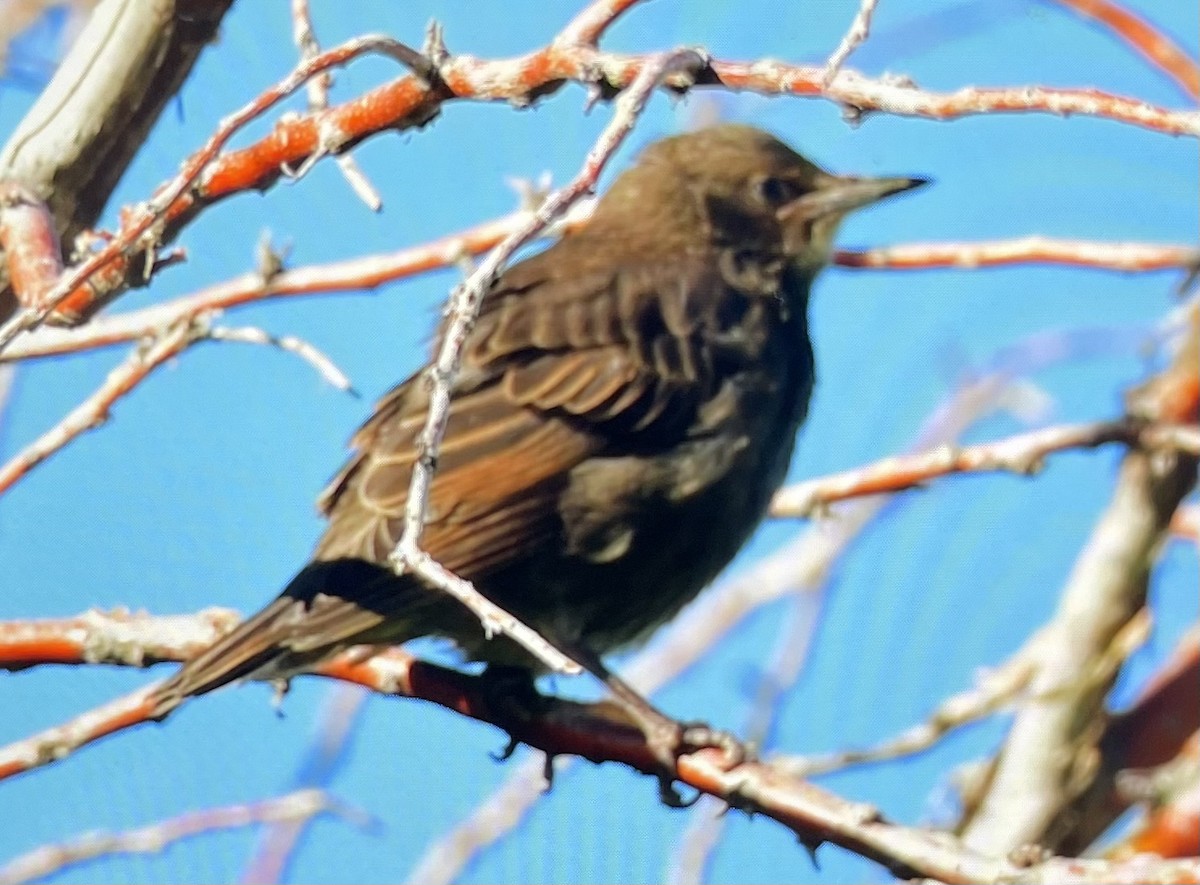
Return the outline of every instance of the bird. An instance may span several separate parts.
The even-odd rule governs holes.
[[[489,288],[465,343],[429,497],[421,549],[592,672],[608,678],[602,656],[639,643],[693,599],[729,563],[759,524],[787,471],[814,385],[814,357],[807,320],[810,287],[829,259],[838,224],[854,210],[926,183],[917,177],[855,177],[830,174],[758,127],[727,123],[652,142],[599,200],[587,225],[505,270]],[[391,567],[388,559],[401,534],[409,487],[431,391],[420,370],[386,394],[351,440],[352,454],[317,502],[329,523],[310,560],[276,599],[189,661],[152,692],[152,708],[160,719],[187,699],[241,679],[286,680],[353,646],[397,645],[425,635],[449,638],[466,660],[536,676],[542,667],[506,636],[486,637],[478,617],[447,594]]]

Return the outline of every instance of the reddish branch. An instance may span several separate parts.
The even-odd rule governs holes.
[[[1193,628],[1176,647],[1166,665],[1149,681],[1131,707],[1113,716],[1099,742],[1099,769],[1095,780],[1076,804],[1074,815],[1076,822],[1061,848],[1066,854],[1077,854],[1085,850],[1120,816],[1136,803],[1154,797],[1134,794],[1123,786],[1124,773],[1133,770],[1148,772],[1163,769],[1196,752],[1196,735],[1200,722],[1200,630]],[[1141,831],[1143,842],[1136,836],[1124,842],[1123,852],[1157,850],[1165,855],[1165,844],[1152,848],[1150,842],[1164,827],[1168,836],[1177,833],[1181,819],[1168,811],[1157,821],[1149,819]],[[1189,854],[1195,854],[1200,843],[1200,827],[1193,825]]]
[[[0,248],[5,258],[8,277],[22,308],[38,309],[45,295],[53,288],[63,270],[61,246],[54,219],[47,206],[30,188],[13,181],[0,181]]]
[[[91,299],[108,297],[136,268],[145,265],[130,254],[134,250],[153,250],[210,204],[238,192],[266,189],[288,170],[309,165],[314,157],[343,152],[376,132],[425,125],[449,100],[462,99],[528,104],[572,82],[583,83],[603,95],[626,89],[657,56],[600,52],[593,43],[612,18],[633,4],[611,0],[590,6],[551,45],[514,59],[485,60],[467,56],[448,56],[428,60],[428,70],[390,82],[342,105],[280,120],[269,135],[247,148],[220,154],[231,134],[313,77],[371,51],[401,56],[403,45],[383,37],[361,37],[302,62],[292,74],[223,122],[209,143],[185,161],[182,173],[159,188],[147,206],[126,213],[111,243],[63,277],[47,298],[50,307],[22,314],[0,329],[0,350],[20,331],[37,325],[52,307],[67,301],[83,315]],[[730,62],[713,60],[697,77],[690,72],[666,79],[667,85],[681,91],[700,84],[770,94],[827,98],[859,113],[877,110],[897,115],[947,119],[983,113],[1036,112],[1098,116],[1170,134],[1200,136],[1200,112],[1170,110],[1102,91],[1041,88],[965,88],[952,93],[935,93],[843,70],[826,86],[823,67],[787,64],[779,61]]]
[[[204,146],[185,160],[178,175],[159,187],[146,205],[122,211],[121,228],[107,245],[65,274],[35,310],[23,310],[0,328],[0,350],[20,332],[38,325],[47,315],[60,306],[83,315],[94,300],[105,297],[119,285],[130,270],[129,257],[135,246],[152,254],[164,238],[166,226],[200,206],[196,196],[205,192],[211,179],[220,172],[220,165],[212,163],[230,138],[243,127],[299,88],[313,76],[369,53],[401,56],[412,51],[390,37],[368,36],[354,39],[335,49],[303,62],[287,77],[233,114],[223,119]],[[320,136],[304,154],[331,150],[330,139],[336,136],[341,147],[342,133],[326,124],[313,133]],[[282,172],[276,168],[272,180]]]
[[[1054,0],[1084,17],[1091,19],[1105,26],[1159,69],[1167,74],[1188,94],[1195,98],[1200,98],[1200,65],[1168,37],[1148,22],[1121,6],[1108,0]]]
[[[1179,858],[1195,856],[1200,840],[1200,731],[1196,731],[1191,737],[1183,751],[1170,762],[1151,770],[1140,772],[1124,772],[1122,793],[1136,790],[1141,793],[1140,797],[1150,808],[1138,827],[1108,855],[1115,858],[1124,858],[1136,853],[1151,852],[1162,857]]]
[[[554,42],[568,46],[594,46],[606,30],[625,12],[637,4],[640,0],[595,0],[583,9],[559,34]]]
[[[70,49],[35,102],[0,148],[0,178],[16,181],[50,205],[57,230],[69,248],[78,244],[78,236],[94,223],[135,155],[142,149],[148,132],[190,73],[201,50],[214,39],[231,0],[126,0],[109,4],[84,3],[90,10]],[[17,309],[6,273],[0,267],[0,319],[6,320]],[[4,3],[0,33],[10,26],[20,4]],[[54,3],[26,3],[27,7],[63,5]]]
[[[745,762],[732,767],[719,751],[704,750],[679,757],[674,775],[681,782],[736,807],[766,815],[792,829],[803,842],[814,847],[824,842],[834,843],[882,864],[904,878],[923,876],[946,882],[993,882],[1005,877],[1034,875],[1034,867],[1019,861],[991,858],[967,849],[945,834],[890,824],[874,806],[849,802],[829,792],[777,772],[769,763]],[[500,726],[516,740],[552,755],[568,754],[595,761],[616,761],[653,776],[660,776],[659,763],[640,730],[612,718],[609,708],[548,698],[536,708],[512,709],[512,703],[497,699],[479,678],[424,663],[396,649],[359,662],[352,651],[324,665],[318,674],[366,686],[377,692],[426,699],[460,713]],[[62,757],[74,749],[147,720],[150,709],[148,690],[143,690],[97,709],[64,725],[0,750],[0,780]]]
[[[267,278],[257,272],[249,272],[184,297],[142,309],[100,316],[78,329],[40,329],[17,340],[0,355],[3,362],[77,352],[139,339],[170,323],[190,317],[272,299],[368,289],[454,265],[463,256],[486,253],[530,217],[529,210],[521,210],[447,236],[394,252],[284,270]],[[918,270],[953,267],[970,268],[1030,263],[1047,263],[1121,271],[1185,270],[1196,261],[1196,249],[1188,246],[1124,242],[1109,243],[1028,237],[1023,239],[972,243],[912,244],[857,251],[838,250],[832,258],[835,265],[857,269]],[[587,223],[592,204],[579,203],[563,223],[567,230]]]
[[[130,666],[143,666],[159,661],[176,661],[202,651],[240,622],[240,616],[231,610],[211,608],[190,616],[156,617],[120,610],[105,612],[93,610],[75,618],[8,622],[0,622],[0,670],[17,670],[41,664],[67,664],[106,663]]]

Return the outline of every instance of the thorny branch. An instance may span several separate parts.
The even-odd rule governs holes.
[[[1200,115],[1192,111],[1172,111],[1091,90],[962,90],[951,95],[936,95],[912,87],[868,80],[853,72],[838,73],[838,68],[852,49],[854,28],[824,70],[766,62],[743,64],[690,59],[679,66],[683,76],[653,67],[663,56],[624,56],[596,51],[595,42],[616,17],[634,5],[636,0],[610,0],[591,4],[545,49],[519,60],[491,62],[445,56],[436,66],[373,91],[372,99],[387,95],[399,100],[388,109],[389,117],[374,119],[359,129],[339,129],[342,108],[329,109],[323,99],[314,100],[312,115],[277,127],[275,137],[294,125],[293,135],[311,130],[325,133],[313,141],[293,140],[297,157],[244,166],[251,178],[222,185],[222,176],[233,171],[237,160],[251,160],[265,142],[240,152],[221,154],[221,145],[245,120],[226,130],[227,121],[205,148],[191,159],[180,176],[162,187],[148,205],[128,214],[126,224],[112,242],[58,282],[43,305],[27,311],[0,330],[0,348],[72,297],[94,272],[107,273],[106,281],[88,282],[100,293],[124,280],[133,251],[144,250],[149,254],[200,208],[243,187],[261,186],[298,161],[301,167],[321,153],[338,153],[367,135],[387,127],[419,124],[430,118],[441,102],[452,98],[507,98],[527,101],[553,90],[561,80],[600,81],[601,91],[627,88],[623,101],[644,87],[643,103],[661,79],[674,88],[687,89],[694,83],[827,97],[853,109],[938,117],[1012,110],[1092,114],[1176,134],[1200,135]],[[889,865],[900,874],[917,873],[951,881],[993,881],[998,877],[1050,875],[1054,860],[1027,869],[1010,861],[998,862],[925,832],[896,827],[884,821],[873,808],[851,805],[807,786],[781,783],[769,766],[748,765],[733,773],[708,769],[703,753],[681,760],[681,775],[695,785],[734,804],[749,805],[793,826],[803,839],[829,838]],[[48,434],[0,470],[0,490],[62,443],[47,438],[73,437],[104,417],[113,400],[163,362],[196,340],[196,321],[219,305],[181,301],[148,310],[174,310],[171,323],[137,326],[147,312],[132,312],[101,332],[93,322],[73,337],[38,353],[38,334],[15,341],[6,357],[16,359],[79,348],[137,339],[153,331],[151,342],[137,349],[96,394]],[[1176,247],[1134,247],[1092,254],[1087,243],[1060,248],[1053,242],[1030,238],[1008,249],[954,245],[893,248],[838,256],[845,265],[867,267],[964,266],[1025,260],[1043,260],[1140,270],[1173,267],[1196,260],[1194,251]],[[1170,448],[1178,454],[1196,451],[1195,417],[1167,416],[1145,423],[1065,429],[1078,434],[1074,444],[1087,445],[1118,441],[1131,446],[1131,459],[1147,448]],[[571,735],[577,712],[564,706],[564,720],[535,723],[526,739],[551,751],[558,747],[591,758],[637,759],[639,750],[606,747],[605,724],[581,718],[580,734]],[[412,670],[390,668],[390,655],[363,663],[350,660],[329,665],[326,672],[383,690],[412,693]],[[253,289],[232,287],[213,297],[227,299],[226,307],[258,298],[311,291],[313,269],[303,269],[291,280],[284,274]],[[471,323],[470,308],[506,259],[503,248],[481,268],[475,292],[463,287],[461,320],[464,333]],[[350,59],[331,60],[350,45],[313,57],[314,41],[301,40],[307,60],[284,83],[293,82],[303,69],[307,78]],[[425,569],[417,543],[422,519],[417,504],[407,523],[398,559]],[[955,469],[970,469],[971,458],[994,459],[1004,469],[1021,469],[1019,463],[990,452],[958,450]],[[127,719],[109,720],[99,731],[75,730],[61,736],[92,739],[138,720],[126,707]],[[447,705],[462,710],[466,694],[451,678],[452,688],[442,687]],[[438,419],[432,409],[428,429],[429,454],[436,451]],[[865,0],[859,9],[863,37],[875,3]],[[448,355],[445,374],[435,377],[448,392],[455,356]],[[268,92],[242,111],[260,105],[250,116],[262,114],[278,97],[267,101]],[[531,222],[527,215],[518,225],[534,228],[547,222],[539,212]],[[298,22],[307,17],[304,0],[293,0]],[[1057,449],[1051,444],[1040,449],[1028,438],[1020,442],[1043,454]],[[1167,71],[1171,69],[1166,57],[1143,50]],[[529,724],[505,722],[503,726],[520,735]],[[1107,4],[1060,0],[1078,7],[1102,8]],[[801,496],[810,508],[817,500],[811,488]],[[494,76],[486,88],[479,88],[485,73],[509,76]],[[1195,95],[1197,86],[1185,77],[1177,78]],[[1117,30],[1128,37],[1137,30],[1127,25]],[[420,481],[414,475],[414,498],[419,500]],[[1194,877],[1200,869],[1180,867]],[[345,286],[328,280],[315,285]],[[7,774],[22,769],[0,766]],[[1151,871],[1166,876],[1165,866]],[[245,339],[249,333],[238,331],[234,336]],[[362,274],[362,265],[349,272]]]
[[[501,632],[515,639],[553,670],[562,673],[579,673],[581,668],[539,635],[481,595],[466,581],[446,570],[418,547],[428,505],[428,496],[440,444],[448,420],[451,389],[459,369],[462,347],[475,320],[481,300],[506,263],[517,250],[570,208],[573,203],[593,190],[604,167],[633,126],[652,93],[667,76],[696,69],[706,61],[698,52],[683,49],[661,55],[654,63],[646,65],[639,76],[618,101],[612,118],[583,163],[583,168],[572,182],[551,194],[527,222],[505,238],[450,297],[448,326],[428,375],[432,384],[428,415],[418,442],[419,453],[406,501],[403,533],[389,559],[398,573],[412,572],[453,596],[479,615],[486,634]]]

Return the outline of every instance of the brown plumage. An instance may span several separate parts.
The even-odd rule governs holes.
[[[796,432],[805,416],[814,376],[805,312],[811,280],[826,261],[837,222],[852,209],[921,183],[915,179],[843,179],[824,172],[769,135],[747,126],[725,125],[657,142],[616,181],[584,229],[506,271],[490,291],[467,343],[436,472],[422,545],[434,558],[562,648],[601,654],[639,640],[690,601],[731,559],[757,525],[787,469]],[[354,454],[319,500],[329,523],[311,561],[276,600],[186,665],[156,692],[158,713],[240,677],[285,677],[353,644],[402,642],[425,634],[451,637],[471,659],[534,668],[534,662],[508,639],[484,639],[477,617],[444,594],[390,571],[386,559],[399,537],[418,436],[429,399],[419,373],[389,392],[353,439]]]

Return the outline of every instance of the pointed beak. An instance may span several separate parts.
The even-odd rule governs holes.
[[[851,177],[827,176],[818,181],[815,189],[797,200],[789,214],[799,215],[809,219],[831,216],[840,216],[893,195],[928,184],[930,179],[914,177],[859,178]]]

